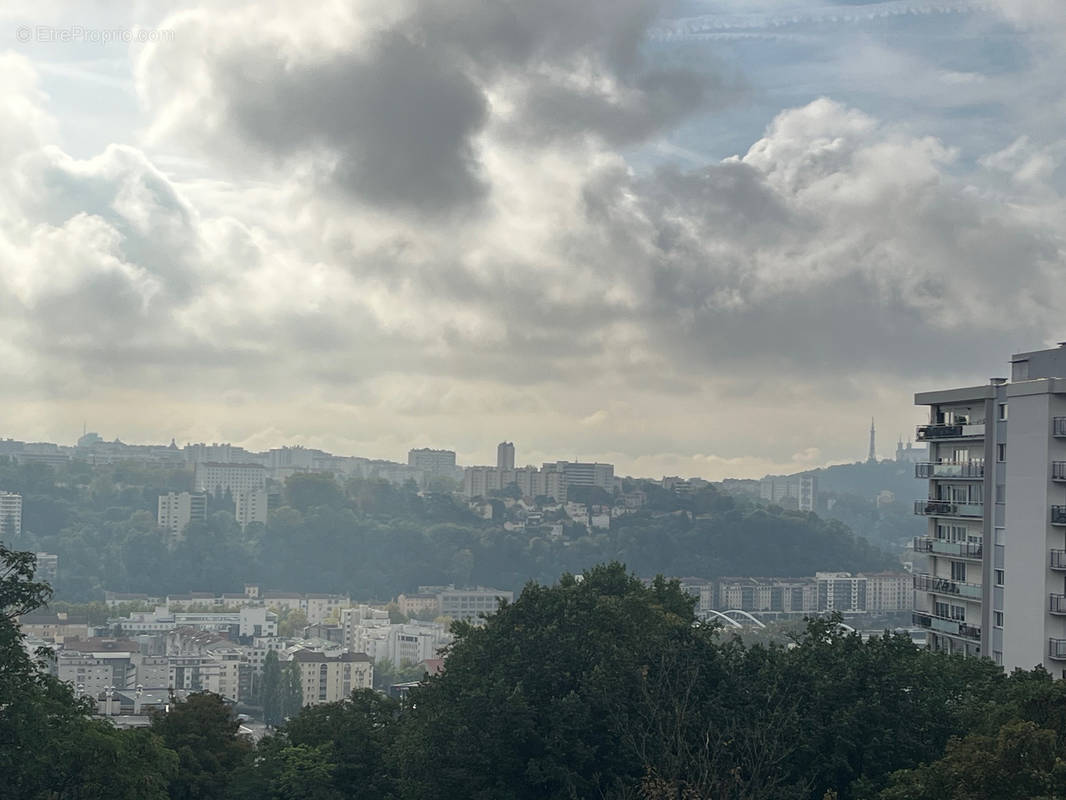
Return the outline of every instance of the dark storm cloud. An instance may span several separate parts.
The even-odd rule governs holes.
[[[641,50],[645,30],[660,6],[649,0],[566,2],[443,3],[424,0],[412,3],[393,21],[342,51],[301,41],[293,43],[265,31],[260,38],[228,34],[225,19],[189,18],[175,24],[190,27],[180,41],[212,42],[186,57],[210,78],[190,100],[184,82],[155,92],[161,108],[178,103],[203,111],[181,121],[186,127],[222,123],[219,132],[286,160],[313,156],[330,184],[362,202],[388,210],[437,215],[476,206],[489,189],[477,151],[479,135],[495,120],[525,143],[547,143],[561,136],[593,136],[613,144],[639,142],[704,106],[718,84],[711,76],[679,67],[649,66]],[[175,68],[153,61],[150,56],[147,83],[171,77]],[[508,108],[499,120],[488,99],[494,95]],[[243,30],[245,17],[232,30]]]

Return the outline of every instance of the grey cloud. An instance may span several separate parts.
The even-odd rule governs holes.
[[[280,40],[276,34],[246,35],[246,16],[230,26],[242,29],[242,36],[226,36],[226,21],[187,17],[173,24],[189,27],[182,40],[211,40],[210,46],[170,55],[162,48],[150,48],[141,66],[147,93],[157,99],[158,118],[171,120],[175,135],[222,122],[203,139],[211,149],[215,132],[232,136],[276,157],[282,167],[292,158],[315,157],[326,179],[322,188],[334,187],[371,206],[432,216],[476,207],[489,189],[477,151],[477,139],[493,119],[487,96],[499,93],[510,109],[504,125],[512,137],[544,145],[561,136],[592,135],[614,144],[641,141],[705,106],[721,84],[702,70],[649,65],[642,51],[644,33],[661,6],[654,0],[564,2],[444,3],[416,0],[400,19],[354,50],[336,50]],[[193,90],[184,84],[166,85],[178,68],[205,71],[208,79]]]

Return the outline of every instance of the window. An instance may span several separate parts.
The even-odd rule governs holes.
[[[965,622],[965,607],[952,605],[951,608],[951,619],[962,622]]]
[[[941,617],[948,618],[950,614],[949,604],[943,602],[935,601],[934,604],[934,615]]]
[[[1006,462],[1006,443],[997,443],[997,462]]]
[[[953,581],[960,582],[966,582],[966,564],[962,562],[951,561],[951,577]]]
[[[993,611],[994,622],[994,626],[998,628],[1002,628],[1003,626],[1004,616],[1002,611]]]
[[[1007,420],[1007,403],[998,403],[998,420]]]
[[[1004,586],[1005,571],[1002,569],[994,569],[994,579],[995,585],[1000,586]]]

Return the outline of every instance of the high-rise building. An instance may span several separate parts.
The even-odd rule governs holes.
[[[173,536],[181,536],[190,522],[206,522],[207,516],[207,498],[205,493],[175,492],[169,492],[158,497],[157,523],[160,528],[167,531]]]
[[[235,518],[242,528],[246,528],[248,524],[255,522],[266,524],[268,520],[268,492],[264,489],[237,492],[234,496],[235,506]]]
[[[498,445],[497,452],[497,469],[504,470],[514,470],[515,464],[515,448],[513,442],[502,442]]]
[[[793,476],[765,478],[759,481],[759,489],[760,497],[773,503],[781,503],[785,501],[790,501],[795,504],[795,508],[801,511],[814,511],[816,506],[818,489],[818,478],[814,475],[793,475]]]
[[[20,535],[22,528],[22,496],[16,493],[0,491],[0,536],[9,539]]]
[[[916,394],[915,404],[930,406],[929,423],[918,428],[918,439],[929,444],[929,460],[916,465],[916,477],[928,480],[928,498],[915,502],[915,513],[928,518],[928,534],[914,541],[916,554],[924,557],[924,565],[916,564],[914,621],[929,630],[928,641],[932,649],[975,655],[987,655],[1007,668],[1043,666],[1054,674],[1066,675],[1066,346],[1016,355],[1011,358],[1011,379],[994,379],[984,385]]]

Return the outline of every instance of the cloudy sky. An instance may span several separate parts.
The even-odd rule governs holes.
[[[515,440],[521,464],[559,458],[614,461],[621,473],[751,477],[864,457],[869,418],[877,417],[882,455],[921,419],[912,392],[1002,376],[1010,354],[1066,339],[1066,169],[1066,4],[1058,0],[682,0],[395,0],[384,2],[57,3],[39,0],[0,9],[0,434],[71,443],[83,426],[126,441],[230,441],[258,449],[298,443],[346,454],[402,460],[411,445],[455,448],[462,464],[491,462],[499,439]]]

